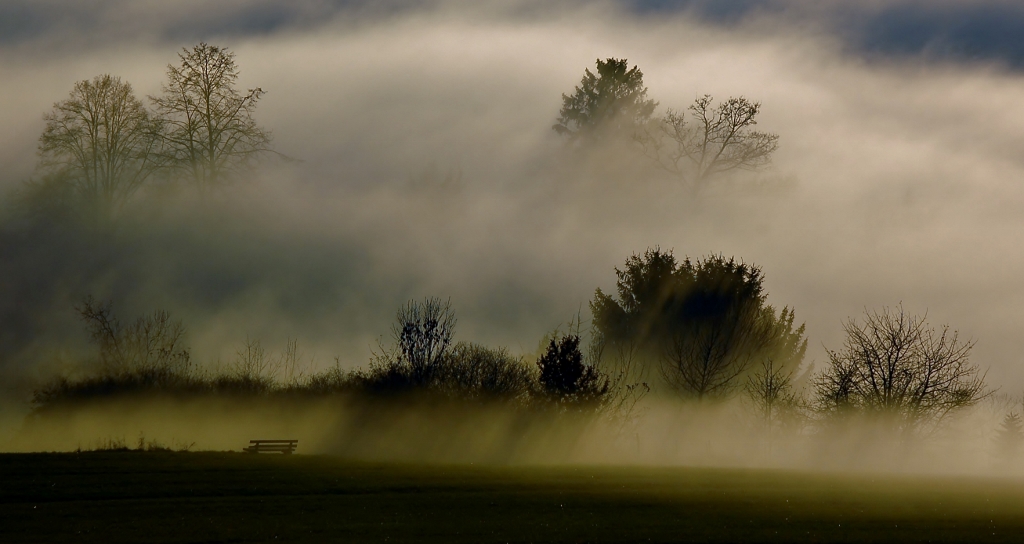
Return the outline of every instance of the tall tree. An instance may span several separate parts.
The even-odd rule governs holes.
[[[224,48],[201,43],[190,49],[184,49],[178,54],[180,65],[168,65],[167,78],[159,97],[150,97],[166,125],[165,136],[168,163],[176,169],[184,172],[201,188],[210,188],[222,183],[229,177],[249,167],[258,156],[269,151],[270,133],[257,125],[253,118],[256,105],[265,92],[259,87],[241,93],[235,88],[239,74],[234,53]]]
[[[649,122],[657,105],[655,101],[647,99],[647,89],[644,85],[642,72],[635,65],[630,70],[626,59],[610,58],[596,61],[597,75],[587,69],[580,83],[571,95],[562,95],[563,105],[556,123],[552,128],[560,134],[576,139],[583,137],[598,139],[612,134],[632,138],[633,134]]]
[[[687,259],[679,263],[671,253],[655,248],[629,258],[623,271],[616,268],[618,297],[614,298],[598,289],[591,304],[595,336],[605,347],[635,346],[640,358],[649,364],[658,364],[666,383],[684,394],[699,398],[721,395],[731,391],[752,368],[752,364],[771,358],[780,370],[791,371],[800,365],[806,350],[803,325],[795,326],[794,312],[787,307],[778,312],[766,302],[767,295],[763,290],[763,274],[758,267],[719,256],[693,261]]]
[[[136,98],[130,84],[105,73],[92,79],[77,82],[67,99],[56,103],[51,111],[43,116],[46,124],[39,141],[40,167],[46,180],[67,190],[73,200],[83,203],[93,212],[105,216],[117,212],[152,174],[156,166],[154,151],[157,144],[158,127],[140,100]]]
[[[708,179],[723,173],[736,170],[756,170],[768,165],[778,145],[778,135],[752,130],[762,106],[743,97],[732,97],[715,107],[710,94],[696,99],[689,109],[689,120],[683,112],[669,110],[658,124],[655,132],[647,131],[639,138],[647,155],[661,167],[699,189]]]

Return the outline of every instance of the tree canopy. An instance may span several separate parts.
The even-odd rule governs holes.
[[[575,139],[583,137],[598,139],[610,135],[632,137],[634,133],[649,122],[657,105],[655,101],[647,98],[647,90],[643,82],[643,74],[636,65],[629,69],[627,59],[608,58],[596,61],[596,74],[587,69],[580,83],[571,95],[562,94],[563,104],[556,123],[552,128],[558,133]]]
[[[625,351],[634,352],[651,364],[658,365],[665,382],[682,393],[700,398],[727,393],[737,384],[737,379],[750,369],[751,363],[771,358],[779,368],[795,369],[802,361],[806,348],[803,325],[795,326],[794,311],[788,308],[777,311],[766,302],[762,272],[758,267],[719,256],[679,262],[671,253],[655,248],[629,258],[624,269],[616,269],[618,298],[613,298],[598,289],[591,304],[594,330],[598,340],[608,347],[630,345]]]
[[[584,362],[584,357],[580,349],[580,339],[578,335],[570,334],[557,339],[552,337],[546,350],[537,361],[539,372],[538,381],[545,394],[551,399],[561,403],[582,404],[599,402],[609,391],[610,384],[608,379],[594,366]]]
[[[562,94],[562,106],[553,129],[573,142],[626,141],[639,144],[644,154],[658,166],[698,190],[714,177],[737,170],[756,171],[769,165],[773,154],[778,148],[779,135],[754,130],[762,105],[743,96],[731,97],[715,106],[712,96],[706,94],[694,100],[687,112],[670,109],[660,118],[653,117],[658,103],[647,96],[648,90],[643,81],[643,74],[635,64],[631,69],[626,59],[608,58],[596,61],[597,73],[586,69],[583,78],[572,94]]]
[[[40,168],[46,183],[59,185],[58,189],[93,212],[103,216],[114,213],[127,202],[153,172],[157,164],[154,154],[159,126],[133,92],[131,85],[117,77],[106,74],[75,83],[68,98],[56,103],[51,111],[44,115],[45,127],[39,139]]]
[[[230,175],[245,169],[261,154],[269,151],[270,133],[257,125],[253,117],[256,105],[265,92],[259,87],[241,93],[236,88],[239,72],[235,62],[235,55],[226,48],[201,43],[190,49],[184,49],[178,54],[180,65],[168,65],[167,79],[160,96],[152,98],[157,112],[167,125],[163,135],[169,164],[187,175],[201,188],[213,187],[225,181]]]

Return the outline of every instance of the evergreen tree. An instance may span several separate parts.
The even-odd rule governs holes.
[[[647,90],[643,82],[643,74],[636,65],[630,69],[626,59],[610,58],[596,61],[597,75],[587,69],[580,83],[571,95],[562,95],[563,104],[556,124],[552,127],[556,132],[574,139],[585,138],[596,140],[611,136],[631,138],[650,121],[658,103],[647,98]]]

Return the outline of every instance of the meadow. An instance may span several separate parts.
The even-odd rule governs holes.
[[[386,464],[357,462],[334,456],[292,455],[256,455],[228,452],[128,452],[5,454],[0,457],[0,541],[7,542],[524,542],[1019,542],[1024,529],[1024,482],[1009,479],[803,472],[772,470],[561,465],[529,466]]]

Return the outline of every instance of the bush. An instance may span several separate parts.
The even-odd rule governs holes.
[[[375,393],[414,393],[437,394],[453,400],[502,400],[523,399],[529,395],[535,383],[534,371],[519,358],[511,356],[504,348],[493,349],[476,344],[459,342],[431,364],[429,376],[418,373],[402,359],[386,355],[379,355],[366,371],[358,371],[349,375],[350,382],[355,389]]]
[[[442,367],[435,377],[435,387],[453,396],[476,398],[509,399],[524,398],[530,394],[536,381],[535,374],[530,367],[523,362],[522,358],[512,356],[505,348],[492,349],[477,344],[457,343],[446,358]]]
[[[923,427],[935,427],[955,410],[973,405],[988,395],[983,374],[968,358],[974,342],[960,340],[957,333],[944,326],[939,332],[928,326],[924,318],[906,314],[902,307],[867,313],[862,325],[850,320],[845,324],[846,340],[842,349],[828,352],[829,364],[815,380],[818,411],[826,417],[854,413],[880,417],[899,430],[911,432]]]
[[[76,310],[85,322],[91,337],[98,349],[98,359],[102,371],[109,376],[128,374],[143,376],[172,376],[188,377],[193,371],[190,349],[184,345],[185,328],[180,321],[172,321],[168,313],[160,310],[138,318],[128,326],[123,326],[113,313],[111,304],[98,305],[89,297]]]
[[[539,370],[539,383],[544,394],[550,399],[560,404],[591,404],[600,403],[608,393],[610,385],[608,379],[595,366],[584,363],[583,355],[580,349],[580,337],[576,335],[566,335],[558,339],[552,338],[546,350],[537,362]]]
[[[437,298],[428,298],[421,302],[410,301],[398,311],[392,330],[397,350],[396,357],[392,357],[396,365],[391,365],[385,374],[391,374],[396,381],[401,376],[410,381],[410,385],[425,385],[432,381],[435,373],[444,360],[452,342],[456,320],[450,306],[450,302],[443,302]]]
[[[779,370],[790,372],[801,364],[807,347],[803,325],[796,325],[794,311],[785,307],[778,311],[767,303],[767,294],[763,288],[764,277],[759,267],[714,255],[703,260],[678,262],[671,253],[655,248],[627,259],[625,270],[616,269],[618,298],[613,298],[598,289],[591,304],[594,328],[601,352],[630,353],[644,364],[657,367],[666,383],[685,395],[701,398],[731,393],[758,364],[770,358]]]
[[[159,368],[152,368],[106,374],[73,381],[61,376],[33,392],[31,403],[39,410],[59,404],[89,401],[118,396],[148,395],[174,393],[198,393],[209,389],[208,385],[201,379],[191,376],[185,376]]]

